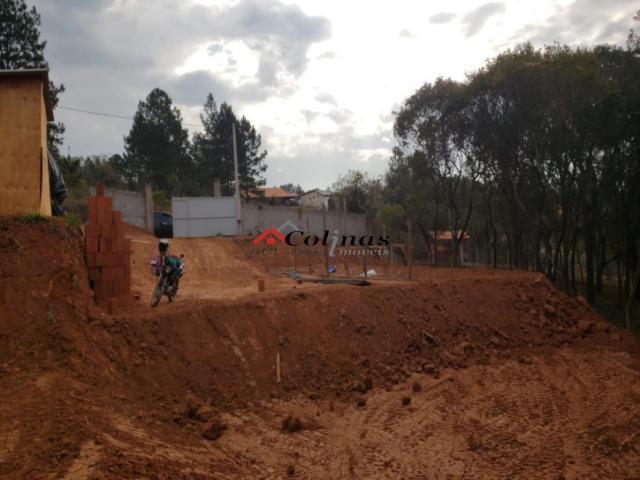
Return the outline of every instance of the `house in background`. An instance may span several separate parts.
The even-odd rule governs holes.
[[[247,202],[257,204],[282,205],[296,205],[297,201],[298,195],[289,192],[279,187],[259,187],[254,191],[250,191],[247,196]]]
[[[453,250],[454,246],[453,241],[453,231],[438,231],[434,242],[434,235],[432,230],[429,234],[431,239],[432,253],[432,258],[436,259],[438,265],[442,266],[453,265],[463,265],[467,264],[470,257],[470,236],[466,231],[459,242],[457,251]],[[460,237],[460,231],[456,235]]]
[[[329,210],[329,199],[332,195],[327,191],[319,189],[313,189],[299,196],[301,206],[309,208],[324,209]]]

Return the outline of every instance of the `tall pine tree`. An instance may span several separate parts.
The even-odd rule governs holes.
[[[236,122],[236,131],[240,184],[243,193],[265,184],[263,175],[267,168],[265,160],[267,154],[266,150],[261,150],[262,139],[253,126],[244,116],[238,121],[231,106],[225,102],[218,106],[215,101],[213,95],[209,94],[204,105],[204,110],[201,116],[204,132],[195,134],[193,139],[192,154],[198,173],[200,194],[209,194],[213,192],[213,184],[215,179],[220,179],[223,195],[232,195],[234,191],[234,168],[232,134],[232,124]]]
[[[41,40],[39,29],[41,23],[40,16],[35,7],[28,8],[24,0],[0,0],[0,69],[22,69],[49,68],[44,56],[46,41]],[[58,156],[65,127],[61,122],[49,124],[48,131],[48,138],[49,146],[53,154]],[[58,103],[58,96],[65,90],[63,85],[56,86],[53,82],[49,82],[52,106],[55,110]]]
[[[125,138],[125,155],[116,164],[119,171],[128,183],[130,188],[138,188],[145,182],[150,182],[155,190],[160,190],[170,194],[180,194],[187,193],[185,187],[191,179],[190,162],[188,154],[188,131],[182,127],[181,114],[167,93],[157,88],[152,90],[144,101],[139,102],[130,133]]]

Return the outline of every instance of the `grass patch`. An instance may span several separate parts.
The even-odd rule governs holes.
[[[42,223],[47,221],[46,217],[42,215],[39,213],[32,213],[28,214],[25,214],[18,217],[18,221],[22,223],[29,224],[35,224]]]
[[[70,212],[64,215],[64,217],[68,225],[69,226],[75,228],[79,228],[82,222],[80,215],[74,212]]]

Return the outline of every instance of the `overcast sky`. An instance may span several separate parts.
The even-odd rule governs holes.
[[[41,12],[43,37],[48,41],[46,52],[52,79],[68,88],[61,98],[60,106],[132,117],[138,104],[155,86],[166,90],[179,107],[190,131],[198,130],[200,108],[210,91],[218,103],[229,101],[238,115],[244,115],[257,127],[268,153],[267,184],[300,183],[304,188],[327,187],[350,169],[362,169],[375,176],[384,173],[393,143],[393,111],[422,84],[441,76],[461,79],[498,52],[527,40],[538,46],[558,42],[581,46],[602,43],[623,44],[639,4],[628,0],[552,0],[488,2],[460,0],[426,1],[266,0],[26,0]],[[123,152],[123,138],[132,126],[130,120],[89,115],[60,109],[54,115],[66,125],[64,154],[69,146],[72,155],[110,154]]]

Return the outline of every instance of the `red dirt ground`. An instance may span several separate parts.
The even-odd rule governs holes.
[[[400,281],[401,269],[392,269],[391,281],[381,275],[368,287],[297,284],[280,274],[293,264],[283,257],[247,258],[248,240],[215,239],[173,240],[172,251],[185,254],[187,270],[177,302],[149,310],[147,303],[153,280],[146,264],[155,251],[155,238],[131,228],[128,234],[134,243],[133,287],[142,297],[134,306],[112,317],[91,304],[79,233],[55,220],[29,225],[7,218],[0,219],[0,456],[0,478],[122,479],[127,478],[187,479],[240,478],[640,478],[640,342],[608,324],[581,301],[567,297],[535,273],[482,270],[416,268],[417,281]],[[276,356],[280,358],[282,382],[276,382]],[[266,280],[267,292],[257,293],[257,279]]]

